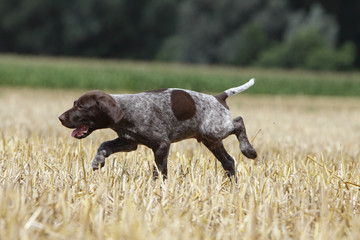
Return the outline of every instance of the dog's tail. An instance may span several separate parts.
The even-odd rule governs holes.
[[[225,108],[229,109],[229,108],[226,102],[226,99],[231,96],[237,94],[246,90],[255,84],[255,79],[253,78],[246,83],[240,86],[233,88],[231,88],[217,95],[215,95],[215,97]]]
[[[252,86],[254,85],[255,81],[255,79],[253,78],[251,79],[246,83],[240,86],[233,88],[227,89],[229,90],[224,91],[225,94],[226,92],[227,97],[229,97],[233,95],[237,94],[246,90]]]

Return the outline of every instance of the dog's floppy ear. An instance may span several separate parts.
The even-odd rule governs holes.
[[[109,95],[104,93],[97,97],[97,102],[101,111],[105,113],[110,119],[114,124],[116,124],[120,122],[124,115],[123,111],[122,110],[116,103],[114,99]]]

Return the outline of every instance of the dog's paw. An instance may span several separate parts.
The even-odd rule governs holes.
[[[249,149],[247,149],[241,152],[246,156],[246,157],[250,159],[254,159],[257,158],[257,153],[255,149],[253,148]]]
[[[105,165],[105,152],[104,150],[99,152],[98,152],[94,159],[93,160],[92,165],[92,169],[94,170],[98,170],[100,165],[100,169],[101,168]]]
[[[252,159],[253,159],[257,158],[257,153],[256,151],[252,146],[249,142],[249,144],[240,144],[240,149],[241,151],[247,158]]]

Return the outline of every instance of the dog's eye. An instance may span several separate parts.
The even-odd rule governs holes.
[[[79,110],[83,110],[85,107],[83,105],[79,104],[78,107]]]

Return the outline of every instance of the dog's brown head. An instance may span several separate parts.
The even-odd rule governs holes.
[[[72,136],[79,139],[84,138],[91,134],[94,130],[103,128],[107,128],[119,123],[122,118],[124,114],[120,107],[116,104],[115,100],[109,95],[103,92],[98,90],[94,90],[86,93],[74,102],[74,106],[70,109],[59,116],[59,119],[64,126],[70,128],[76,129],[72,132]]]

